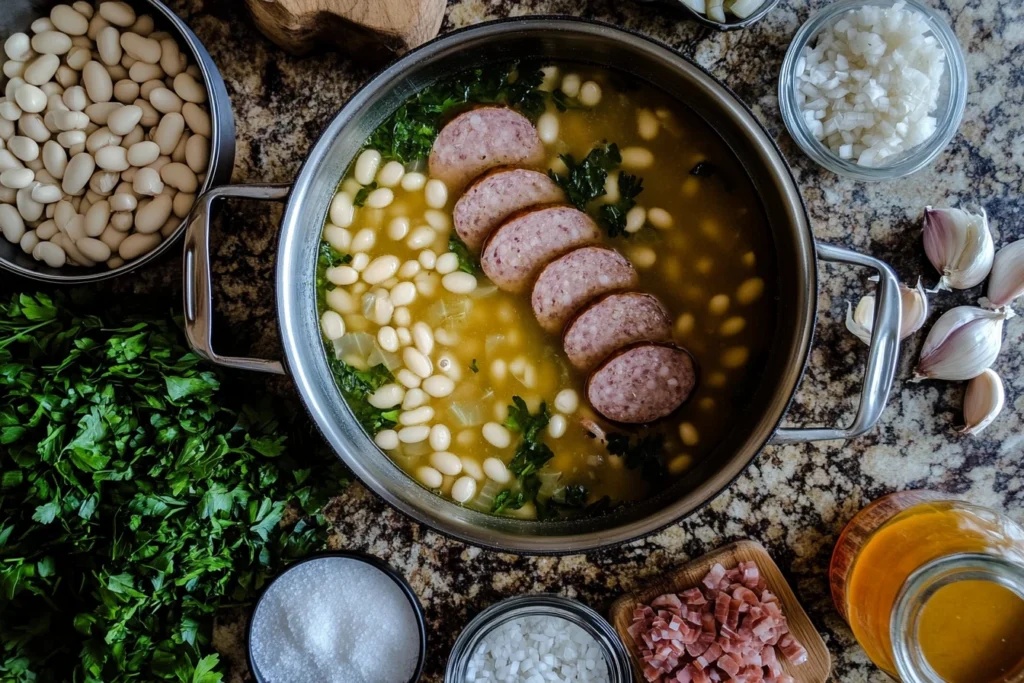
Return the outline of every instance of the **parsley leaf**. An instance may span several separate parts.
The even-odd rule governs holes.
[[[381,430],[396,426],[400,408],[381,409],[372,406],[368,399],[378,388],[394,380],[392,375],[385,365],[379,364],[367,370],[358,370],[329,353],[329,363],[336,382],[350,408],[361,425],[373,436]]]
[[[664,449],[664,437],[660,434],[654,433],[638,438],[635,442],[631,442],[629,435],[624,433],[612,432],[607,434],[607,449],[610,454],[621,456],[628,469],[640,469],[645,480],[655,484],[662,482],[667,474],[661,455]]]
[[[467,245],[453,232],[449,238],[448,245],[449,251],[456,254],[458,261],[458,269],[469,274],[476,275],[479,269],[477,262],[471,253]]]
[[[562,112],[572,109],[585,109],[586,107],[579,102],[578,98],[571,97],[559,88],[552,91],[551,96],[552,102],[557,109]]]
[[[324,547],[327,529],[320,508],[346,483],[335,457],[318,458],[302,445],[292,450],[303,462],[300,470],[290,452],[277,417],[291,418],[291,412],[276,411],[269,402],[243,405],[238,397],[257,393],[248,388],[224,389],[227,378],[188,349],[177,321],[157,313],[167,302],[141,301],[142,316],[79,296],[19,294],[0,304],[0,629],[0,679],[6,683],[39,681],[219,683],[225,670],[211,644],[213,619],[222,607],[247,603],[289,561]],[[318,257],[333,264],[341,255],[323,248]]]
[[[621,162],[621,155],[616,144],[612,143],[607,145],[594,147],[579,164],[571,154],[564,154],[559,156],[568,169],[566,174],[559,174],[549,170],[548,174],[564,191],[568,200],[581,211],[585,211],[588,203],[605,194],[605,183],[608,171],[618,167]]]
[[[605,204],[599,208],[599,221],[611,238],[619,235],[630,236],[626,231],[626,216],[629,211],[636,206],[636,197],[643,191],[642,178],[620,171],[618,184],[620,199],[613,204]]]

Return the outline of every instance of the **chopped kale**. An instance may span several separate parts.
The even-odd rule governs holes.
[[[572,109],[585,109],[586,107],[579,102],[578,98],[571,97],[560,89],[555,89],[551,94],[552,103],[558,110],[563,112]]]
[[[620,171],[618,183],[620,198],[616,203],[602,205],[599,210],[599,222],[606,231],[609,237],[615,237],[620,235],[628,237],[630,235],[626,231],[626,216],[629,211],[636,206],[636,197],[643,191],[642,178]]]
[[[567,169],[567,174],[557,174],[553,171],[548,171],[549,175],[564,191],[568,200],[581,211],[585,211],[588,204],[593,200],[604,195],[608,171],[617,168],[621,161],[621,155],[616,143],[594,147],[583,160],[577,163],[572,154],[559,155]]]
[[[508,416],[503,424],[511,430],[522,432],[524,441],[532,442],[536,440],[538,432],[548,425],[550,417],[546,405],[542,402],[537,415],[531,415],[528,407],[523,399],[518,396],[513,396],[513,405],[509,405]]]
[[[458,269],[469,274],[476,275],[479,269],[477,262],[471,253],[467,245],[453,232],[449,239],[448,245],[449,251],[455,253],[458,259]]]
[[[469,366],[471,371],[474,373],[478,373],[479,371],[478,362],[477,364],[477,359],[473,358]]]
[[[380,409],[370,405],[368,399],[376,390],[385,384],[394,381],[391,372],[381,363],[367,370],[358,370],[328,353],[329,363],[339,388],[358,421],[371,435],[397,424],[399,409],[395,407],[390,409]]]
[[[640,469],[645,480],[652,483],[658,483],[663,480],[666,475],[666,470],[661,457],[664,445],[664,437],[659,434],[652,434],[639,438],[632,444],[629,435],[621,433],[613,432],[607,435],[607,449],[609,453],[621,456],[627,468],[632,469]]]
[[[363,207],[370,193],[378,187],[376,181],[372,181],[369,185],[362,187],[356,194],[353,200],[353,205],[356,207]]]
[[[468,104],[504,104],[516,109],[533,120],[544,111],[546,94],[538,89],[543,79],[543,73],[537,65],[506,63],[468,69],[424,88],[396,110],[376,129],[367,141],[366,147],[378,150],[386,160],[394,159],[406,164],[426,158],[445,119]]]

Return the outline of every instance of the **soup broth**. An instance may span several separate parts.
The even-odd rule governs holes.
[[[547,158],[536,170],[564,175],[596,148],[615,143],[622,163],[607,173],[605,194],[586,205],[590,216],[620,200],[620,171],[643,179],[623,235],[604,235],[601,243],[628,258],[640,276],[636,290],[656,295],[671,316],[673,342],[691,352],[700,377],[688,401],[668,417],[649,425],[627,426],[606,422],[585,400],[586,375],[571,366],[559,335],[542,330],[531,307],[530,292],[510,293],[490,284],[475,262],[479,257],[453,236],[452,209],[459,196],[427,177],[423,159],[395,161],[394,150],[363,151],[341,183],[325,228],[318,287],[326,349],[348,402],[380,447],[410,476],[441,495],[475,509],[526,518],[581,514],[640,499],[669,484],[715,450],[755,387],[774,321],[774,263],[768,227],[754,188],[727,146],[703,120],[673,99],[625,75],[582,65],[562,64],[545,68],[533,112]],[[537,472],[523,465],[540,450]],[[529,425],[544,425],[529,439]],[[521,452],[527,442],[541,446]]]

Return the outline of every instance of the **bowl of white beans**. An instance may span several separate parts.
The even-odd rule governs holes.
[[[68,284],[90,282],[118,276],[153,261],[177,243],[197,196],[230,177],[234,158],[234,125],[226,88],[210,56],[190,29],[170,10],[157,0],[133,2],[45,2],[27,16],[15,12],[0,21],[4,94],[0,99],[0,267],[31,279]]]

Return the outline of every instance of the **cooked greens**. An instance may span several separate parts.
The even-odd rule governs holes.
[[[645,480],[654,484],[663,482],[667,472],[661,456],[664,449],[664,436],[655,432],[631,441],[629,434],[613,432],[607,434],[607,449],[610,454],[621,456],[627,468],[632,469],[640,469]]]
[[[455,253],[458,259],[458,269],[469,274],[476,275],[479,271],[479,266],[476,260],[471,253],[468,247],[461,239],[458,235],[453,232],[449,238],[448,245],[449,251]]]
[[[318,459],[301,449],[301,462],[292,458],[271,405],[239,405],[221,384],[223,377],[188,349],[176,324],[164,315],[84,314],[64,297],[21,294],[0,305],[0,607],[0,681],[7,683],[39,681],[121,682],[166,680],[216,683],[223,678],[210,641],[214,614],[223,606],[247,602],[284,563],[324,546],[326,527],[319,510],[328,497],[345,484],[335,458]]]
[[[378,185],[376,181],[372,181],[367,185],[359,189],[353,199],[353,205],[356,207],[363,207],[370,193],[377,188]]]
[[[371,435],[396,425],[400,411],[398,407],[387,409],[376,408],[369,403],[369,397],[382,386],[394,381],[391,372],[382,363],[366,370],[359,370],[328,353],[328,361],[337,384],[354,415],[366,431]]]
[[[379,125],[367,141],[366,147],[378,150],[384,159],[410,163],[426,158],[446,118],[460,108],[470,104],[503,104],[514,108],[533,120],[543,112],[547,94],[538,89],[543,80],[543,73],[537,65],[524,63],[503,63],[468,69],[428,86],[408,100]]]
[[[549,176],[561,187],[570,203],[582,211],[587,211],[590,203],[606,194],[605,187],[609,171],[616,169],[621,163],[621,154],[616,143],[595,146],[580,163],[570,154],[564,154],[559,157],[568,169],[564,175],[549,171]],[[616,202],[602,205],[597,210],[596,219],[610,237],[629,236],[626,230],[626,213],[636,205],[636,197],[643,191],[642,178],[621,171],[618,176],[620,197]]]

